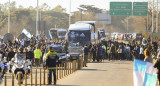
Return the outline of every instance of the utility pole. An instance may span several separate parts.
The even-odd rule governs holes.
[[[9,4],[8,9],[9,7],[8,18],[8,33],[10,33],[10,0],[9,0]]]
[[[70,0],[69,5],[69,27],[71,23],[71,0]]]
[[[156,23],[156,33],[158,33],[158,20],[159,16],[158,13],[159,15],[158,4],[158,0],[157,1],[157,10]]]
[[[127,34],[128,32],[128,15],[127,17]]]
[[[39,23],[38,25],[39,19],[39,1],[37,0],[37,10],[36,23],[36,36],[38,36],[39,32],[38,31],[39,25],[38,27]]]
[[[152,13],[152,34],[154,30],[154,0],[153,0]]]
[[[80,10],[81,22],[82,20],[82,9],[80,9]]]

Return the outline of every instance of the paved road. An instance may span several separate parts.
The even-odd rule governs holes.
[[[133,62],[131,61],[106,61],[103,63],[88,63],[88,67],[86,67],[60,80],[58,80],[57,86],[133,86]]]

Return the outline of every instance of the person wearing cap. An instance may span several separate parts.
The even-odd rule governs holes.
[[[47,67],[49,72],[48,75],[48,84],[51,85],[52,79],[52,72],[54,76],[54,85],[56,85],[56,60],[59,59],[59,54],[58,56],[57,52],[53,51],[53,48],[51,47],[49,47],[49,50],[47,54],[46,55],[46,60],[45,67]]]
[[[40,58],[42,57],[42,53],[38,46],[36,46],[36,49],[34,51],[34,55],[35,63],[37,67],[40,66]]]

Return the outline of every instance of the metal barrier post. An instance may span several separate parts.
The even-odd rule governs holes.
[[[64,63],[64,78],[66,75],[66,63]]]
[[[43,76],[43,82],[45,86],[45,68],[43,74],[44,78]]]
[[[30,70],[31,72],[31,84],[30,85],[32,86],[32,70]]]
[[[73,67],[73,60],[70,64],[70,75],[73,71],[72,72]]]
[[[68,69],[68,73],[70,76],[71,72],[71,62],[69,62],[68,67],[69,65]]]
[[[18,74],[18,82],[19,86],[21,86],[21,77],[19,72]]]
[[[67,61],[67,68],[66,66],[67,70],[67,77],[69,73],[69,68],[68,63]]]
[[[14,73],[12,73],[12,86],[14,86]]]
[[[41,86],[41,67],[40,70],[40,84],[39,85]]]
[[[49,83],[48,76],[49,78],[48,73],[48,68],[47,71],[47,84],[49,84],[48,81]]]
[[[56,65],[56,80],[58,80],[58,65]]]
[[[35,86],[37,86],[37,70],[36,68],[35,79]]]
[[[25,86],[27,86],[27,72],[25,72]]]
[[[75,64],[73,60],[72,68],[73,67],[72,73],[74,73],[74,68]]]
[[[63,79],[63,75],[64,71],[62,70],[64,70],[63,66],[63,62],[61,65],[62,75],[61,79],[62,77]]]
[[[59,64],[59,79],[61,79],[61,64]]]
[[[4,86],[7,86],[6,75],[4,75]]]

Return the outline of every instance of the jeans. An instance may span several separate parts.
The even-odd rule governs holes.
[[[51,84],[52,80],[52,74],[53,72],[54,80],[54,84],[56,84],[56,69],[49,69],[48,78],[48,84]]]
[[[37,67],[41,66],[40,65],[40,59],[35,59],[36,68]]]
[[[84,55],[84,66],[87,66],[88,59],[88,55]]]

